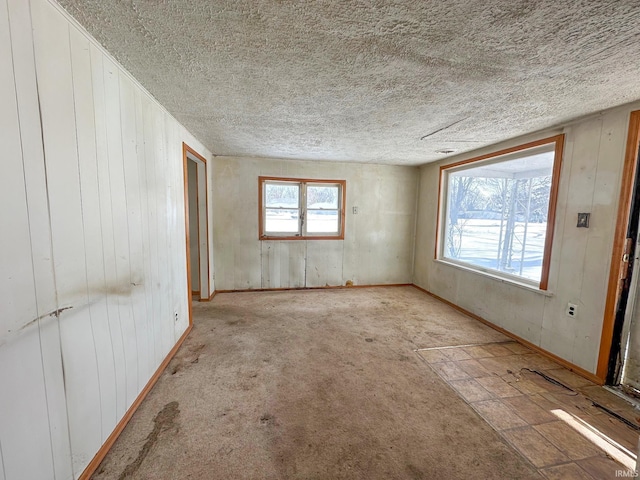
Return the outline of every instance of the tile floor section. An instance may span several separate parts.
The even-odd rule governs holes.
[[[507,342],[468,346],[442,347],[416,350],[417,354],[435,371],[483,418],[510,444],[535,466],[544,477],[552,480],[629,478],[635,465],[635,457],[638,447],[638,431],[619,419],[620,417],[637,426],[640,412],[623,399],[516,342]]]

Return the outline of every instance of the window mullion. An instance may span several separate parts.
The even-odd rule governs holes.
[[[308,182],[302,179],[271,177],[258,177],[261,185],[260,199],[261,207],[259,220],[261,224],[260,239],[282,238],[286,239],[329,238],[344,239],[344,234],[342,226],[344,220],[344,181],[335,181],[321,180]],[[290,203],[294,193],[298,198],[298,204]],[[328,204],[336,201],[337,194],[337,208],[330,208],[336,203]],[[309,201],[314,201],[313,208],[309,209]],[[333,225],[337,216],[337,228]],[[310,213],[312,217],[310,224],[309,217]],[[293,213],[295,208],[299,214]],[[298,191],[294,192],[294,186]]]
[[[306,183],[302,182],[300,184],[300,192],[299,199],[300,203],[299,208],[299,231],[301,236],[306,237],[307,212],[306,211]]]
[[[267,197],[266,193],[267,187],[267,182],[263,180],[261,184],[262,206],[262,211],[259,213],[262,217],[262,231],[258,233],[261,235],[265,235],[266,231],[267,221]]]

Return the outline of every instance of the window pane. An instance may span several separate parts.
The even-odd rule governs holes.
[[[306,229],[308,233],[326,233],[335,234],[339,233],[339,215],[337,210],[307,210],[307,222]]]
[[[289,184],[265,183],[265,205],[268,207],[293,208],[297,209],[299,206],[299,184]]]
[[[503,272],[537,282],[541,279],[547,223],[547,218],[554,160],[554,151],[539,151],[534,154],[516,159],[485,164],[450,172],[448,178],[446,224],[443,253],[444,257]]]
[[[339,202],[339,187],[335,185],[328,186],[307,186],[307,208],[312,209],[332,209],[337,210]]]
[[[298,209],[272,209],[266,208],[265,225],[265,232],[274,233],[298,233],[298,218],[299,216]]]

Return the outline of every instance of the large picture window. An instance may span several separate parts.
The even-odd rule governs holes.
[[[346,182],[342,180],[315,180],[269,177],[259,177],[260,213],[259,225],[260,239],[344,239],[344,206]]]
[[[452,263],[535,286],[542,290],[547,290],[548,271],[554,223],[558,181],[564,136],[560,135],[492,154],[441,167],[440,184],[441,193],[439,218],[437,258]]]

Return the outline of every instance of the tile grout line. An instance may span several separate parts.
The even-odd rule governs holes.
[[[422,356],[421,352],[489,345],[493,344],[510,343],[510,341],[504,342],[493,342],[482,344],[474,344],[454,346],[436,347],[417,349],[413,350],[422,362],[426,364],[443,381],[453,390],[457,393],[458,397],[464,402],[491,428],[495,431],[503,442],[514,450],[541,475],[546,477],[545,470],[566,465],[574,465],[585,474],[590,474],[576,462],[602,457],[611,458],[603,452],[601,455],[593,455],[578,459],[573,459],[556,445],[553,441],[549,439],[535,428],[538,425],[547,425],[555,422],[551,420],[532,424],[519,415],[516,408],[509,404],[501,401],[505,398],[514,398],[512,397],[501,397],[488,389],[476,379],[485,377],[475,377],[465,372],[468,376],[460,379],[448,379],[431,364],[451,363],[456,364],[462,360],[446,360],[442,362],[429,362]],[[503,432],[524,431],[528,428],[539,434],[546,442],[568,460],[564,460],[557,462],[543,465],[539,467],[507,437]],[[526,424],[500,430],[495,426],[477,409],[475,405],[487,401],[499,401]],[[451,383],[459,380],[472,380],[479,384],[489,394],[491,398],[471,402]],[[553,377],[553,382],[544,375],[541,376],[546,380],[570,390],[577,395],[581,395],[590,402],[596,403],[587,396]],[[502,376],[494,373],[490,377],[500,378],[510,385]],[[530,397],[531,395],[519,390],[519,396]],[[498,356],[492,355],[484,358],[501,358]],[[527,353],[518,354],[514,352],[513,355],[525,356]],[[620,464],[620,468],[626,468]],[[475,361],[480,359],[471,358]],[[539,369],[545,371],[550,369]]]
[[[450,349],[463,348],[479,346],[483,346],[499,344],[518,343],[511,340],[502,341],[483,343],[468,344],[448,346],[436,347],[429,347],[414,349],[413,352],[424,351],[443,350]],[[530,352],[533,353],[535,352]]]

